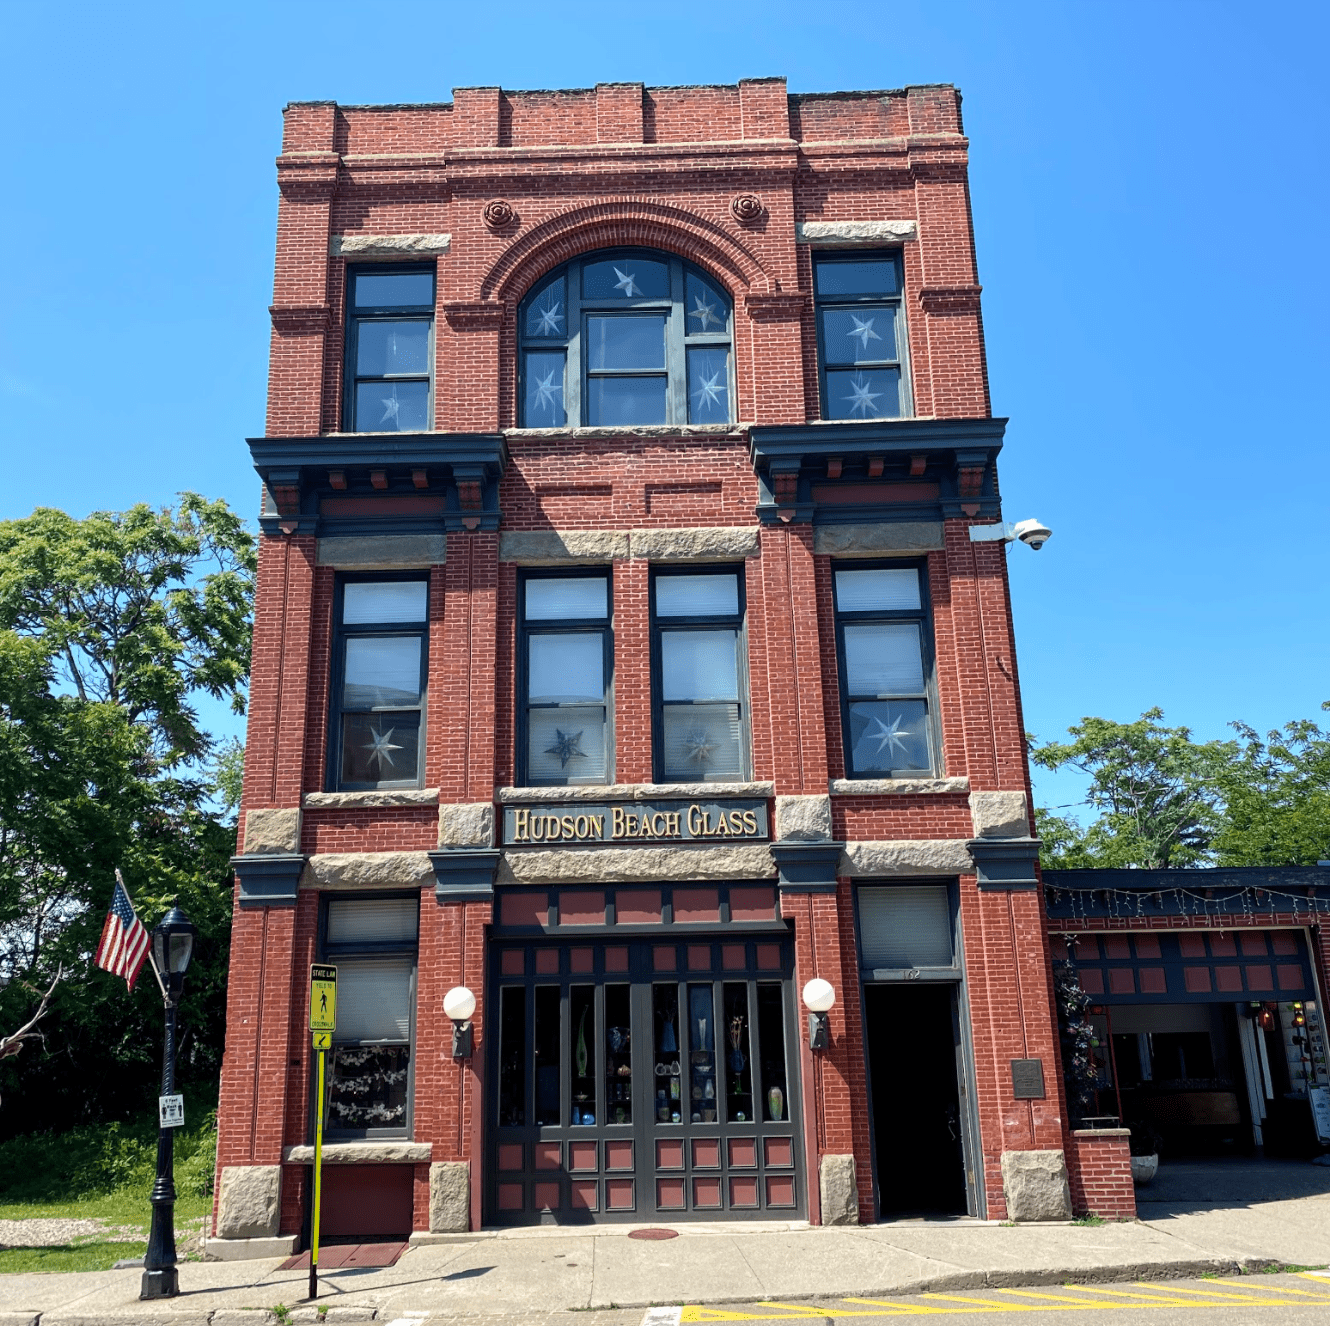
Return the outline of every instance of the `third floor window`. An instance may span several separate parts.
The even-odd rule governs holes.
[[[526,427],[726,423],[732,419],[732,309],[730,299],[712,279],[677,257],[650,250],[600,251],[567,264],[542,280],[526,297],[519,312],[521,424]]]
[[[904,331],[901,304],[901,270],[898,258],[890,254],[848,255],[832,253],[814,255],[814,277],[823,419],[860,420],[907,416],[908,387],[904,372]]]
[[[425,432],[432,428],[431,388],[433,355],[434,273],[431,267],[379,266],[349,269],[346,387],[343,428],[350,432]]]

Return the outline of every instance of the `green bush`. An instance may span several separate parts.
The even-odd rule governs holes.
[[[151,1187],[156,1169],[157,1129],[148,1121],[138,1124],[112,1123],[82,1126],[60,1133],[26,1134],[0,1143],[0,1191],[8,1202],[46,1203],[99,1196],[129,1187]],[[216,1150],[216,1114],[211,1110],[195,1128],[176,1130],[174,1170],[177,1192],[206,1197],[212,1189]]]

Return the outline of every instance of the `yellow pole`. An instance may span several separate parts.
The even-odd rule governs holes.
[[[314,1169],[314,1187],[311,1238],[311,1251],[309,1281],[309,1298],[314,1299],[318,1297],[317,1276],[321,1205],[321,1164],[323,1129],[326,1048],[320,1047],[318,1053],[318,1073],[316,1111]]]

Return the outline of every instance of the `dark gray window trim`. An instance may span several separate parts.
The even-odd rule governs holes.
[[[608,564],[601,567],[545,568],[521,572],[518,578],[517,701],[515,786],[571,786],[565,781],[531,779],[528,768],[528,730],[529,712],[528,691],[529,637],[536,634],[597,633],[602,635],[604,647],[606,784],[614,783],[614,607],[612,566]],[[607,584],[607,612],[605,618],[543,619],[528,624],[525,608],[525,586],[532,579],[604,579]]]
[[[872,365],[872,367],[900,367],[899,409],[897,414],[835,420],[842,423],[869,423],[877,420],[913,417],[913,403],[909,355],[908,327],[905,312],[903,255],[899,249],[883,250],[846,250],[812,251],[815,331],[817,340],[818,378],[820,417],[827,420],[833,419],[828,409],[827,360],[821,313],[824,308],[879,308],[892,310],[895,321],[898,358]],[[818,296],[817,291],[817,267],[824,264],[864,261],[892,261],[896,267],[899,294],[893,297],[867,296]]]
[[[339,575],[336,579],[333,606],[332,653],[330,671],[330,694],[325,791],[342,791],[419,788],[424,786],[427,732],[429,648],[429,573],[404,571]],[[420,714],[417,769],[414,777],[370,783],[341,782],[342,734],[344,666],[345,658],[344,641],[351,636],[419,636],[421,640],[421,686],[418,710]],[[342,624],[344,590],[347,583],[382,583],[404,581],[424,582],[427,592],[427,616],[423,623],[356,624],[348,627]],[[404,708],[393,712],[412,712],[416,710]]]
[[[410,1140],[414,1138],[414,1091],[416,1060],[419,936],[419,919],[417,925],[417,938],[413,941],[329,943],[327,939],[328,904],[333,901],[354,901],[411,898],[419,902],[423,895],[418,891],[324,893],[320,895],[317,928],[317,949],[320,961],[335,965],[343,959],[372,958],[390,956],[410,956],[412,960],[410,988],[409,1063],[405,1126],[400,1129],[325,1129],[325,1139],[332,1141],[379,1140]],[[317,1069],[310,1074],[309,1117],[309,1137],[313,1138]],[[332,1065],[330,1058],[328,1068],[330,1078]]]
[[[426,415],[431,432],[434,423],[435,305],[384,306],[358,309],[353,302],[354,280],[359,273],[396,274],[426,273],[431,276],[436,304],[438,296],[437,263],[383,263],[347,264],[345,271],[345,320],[342,417],[344,433],[384,431],[362,427],[354,412],[357,381],[426,381],[428,385]],[[356,368],[359,328],[365,322],[404,318],[429,320],[427,374],[357,377]]]
[[[657,783],[712,781],[746,781],[752,778],[752,746],[748,648],[746,625],[746,563],[702,565],[691,564],[667,568],[650,568],[649,589],[651,652],[653,780]],[[740,709],[740,740],[743,765],[739,779],[721,780],[712,775],[707,777],[670,779],[665,776],[663,756],[663,692],[661,635],[663,630],[714,629],[718,627],[735,629],[737,633],[736,665],[738,702]],[[657,580],[674,575],[701,575],[706,574],[734,574],[738,579],[738,613],[733,615],[712,616],[666,617],[662,619],[657,617],[655,587]]]
[[[834,612],[844,778],[849,779],[881,779],[891,777],[907,778],[940,776],[943,770],[936,684],[936,665],[927,558],[878,560],[842,559],[832,560],[832,604]],[[925,688],[922,696],[910,695],[902,698],[925,700],[930,766],[927,770],[914,769],[886,772],[880,769],[858,772],[853,767],[846,660],[843,628],[847,624],[890,622],[911,621],[919,623]],[[865,612],[841,612],[836,597],[835,572],[841,570],[906,569],[915,568],[919,574],[921,607],[917,610],[877,610]]]
[[[592,251],[540,277],[518,307],[517,417],[522,427],[543,427],[540,421],[525,419],[525,352],[543,350],[565,353],[564,402],[567,429],[584,425],[587,375],[582,349],[586,313],[660,311],[667,317],[666,347],[667,409],[666,424],[688,423],[687,348],[728,348],[728,422],[735,420],[735,367],[733,301],[720,278],[669,252],[642,248],[614,248]],[[669,267],[670,297],[605,300],[586,300],[581,294],[581,268],[590,263],[633,257],[666,263]],[[565,339],[529,337],[526,331],[526,313],[530,297],[559,275],[564,276],[567,306]],[[717,288],[725,299],[726,326],[719,332],[689,332],[687,321],[685,274],[689,269]]]

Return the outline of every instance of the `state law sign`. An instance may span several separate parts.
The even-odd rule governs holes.
[[[310,1030],[314,1033],[325,1033],[330,1034],[336,1030],[336,1001],[337,967],[330,965],[312,964],[310,970]]]

